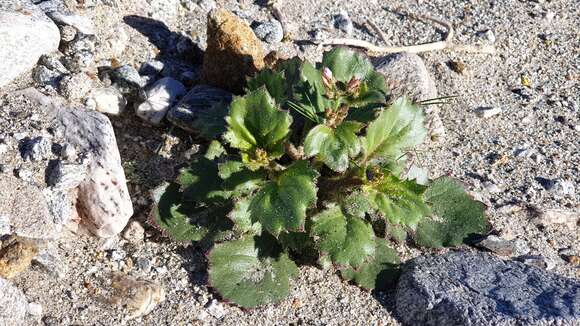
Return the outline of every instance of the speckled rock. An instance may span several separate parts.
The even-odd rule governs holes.
[[[196,121],[200,113],[210,111],[214,105],[221,103],[229,104],[232,99],[232,94],[224,90],[206,85],[197,85],[190,90],[175,106],[170,109],[167,115],[168,120],[177,126],[191,132],[198,132]]]
[[[6,279],[0,278],[0,308],[0,325],[24,325],[28,303],[23,292]]]
[[[57,120],[64,131],[64,136],[68,142],[83,152],[90,153],[91,158],[87,167],[87,178],[79,185],[77,206],[79,214],[90,231],[100,237],[110,237],[117,234],[123,230],[133,212],[133,208],[129,194],[113,128],[108,118],[102,113],[80,109],[73,110],[62,108],[55,108]]]
[[[422,101],[437,98],[437,90],[433,79],[423,61],[418,55],[409,53],[398,53],[375,59],[374,63],[377,70],[385,76],[386,82],[392,98],[396,98],[402,96],[406,96],[415,101]],[[425,113],[427,117],[427,126],[430,132],[431,138],[438,138],[445,135],[445,129],[439,115],[438,107],[434,105],[425,106]]]
[[[205,53],[202,74],[205,81],[209,84],[218,87],[226,89],[235,93],[241,92],[245,84],[246,77],[250,76],[264,67],[264,51],[262,45],[250,27],[246,22],[227,10],[221,9],[212,10],[208,15],[207,32],[207,48]]]
[[[580,281],[563,277],[540,269],[512,261],[505,261],[485,253],[452,252],[439,256],[421,256],[408,263],[404,268],[397,287],[396,300],[396,312],[407,325],[543,325],[562,324],[571,325],[580,322]]]
[[[4,86],[21,74],[33,68],[37,62],[41,55],[49,53],[58,49],[60,38],[60,34],[58,28],[42,11],[28,0],[0,0],[0,87]]]

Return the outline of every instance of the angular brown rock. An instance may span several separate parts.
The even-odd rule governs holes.
[[[17,240],[1,249],[0,250],[0,277],[8,279],[14,278],[16,276],[27,269],[30,265],[33,258],[37,255],[38,251],[37,246],[29,242]]]
[[[228,90],[237,93],[242,91],[247,77],[252,75],[264,67],[264,51],[262,45],[248,24],[232,13],[223,9],[215,9],[208,14],[207,33],[207,48],[205,54],[203,68],[203,77],[208,84]]]

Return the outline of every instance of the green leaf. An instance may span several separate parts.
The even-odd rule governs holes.
[[[230,114],[226,119],[228,126],[228,130],[224,137],[230,144],[234,148],[241,149],[244,163],[255,163],[251,166],[254,170],[262,166],[267,165],[269,163],[261,161],[258,152],[263,150],[270,159],[278,158],[284,154],[284,144],[288,136],[292,119],[288,112],[279,110],[274,101],[264,87],[260,89],[249,93],[243,97],[239,97],[234,100],[231,105]]]
[[[427,133],[423,123],[424,116],[421,108],[413,104],[405,98],[401,98],[380,114],[376,120],[370,123],[367,129],[367,133],[362,142],[364,155],[363,162],[374,161],[382,162],[395,160],[402,156],[404,151],[422,143]]]
[[[234,223],[234,229],[242,233],[248,233],[254,235],[258,235],[262,233],[262,228],[260,223],[256,222],[252,222],[251,218],[251,214],[249,208],[251,202],[251,198],[243,198],[236,201],[233,210],[227,215]]]
[[[236,197],[249,194],[261,187],[265,182],[266,175],[263,170],[253,171],[247,168],[242,162],[236,161],[228,161],[218,165],[218,174],[223,180],[223,189],[229,193],[231,193],[231,196]]]
[[[214,103],[210,109],[206,110],[200,110],[196,111],[196,118],[191,123],[191,128],[197,130],[200,136],[209,140],[220,138],[226,130],[226,123],[225,118],[229,112],[229,107],[227,103]]]
[[[214,140],[212,141],[211,141],[205,154],[204,157],[209,160],[213,160],[220,157],[225,154],[226,154],[226,150],[225,149],[219,141],[215,140]]]
[[[281,249],[273,238],[265,236],[259,237],[246,237],[239,240],[217,244],[209,255],[209,282],[220,294],[224,298],[242,307],[249,308],[280,301],[288,295],[290,286],[290,279],[296,276],[298,272],[298,268]]]
[[[363,190],[367,195],[375,208],[391,223],[396,224],[402,224],[413,228],[421,219],[429,214],[430,210],[423,200],[422,195],[425,190],[425,187],[417,184],[413,181],[403,181],[388,172],[386,175],[377,176],[371,181],[363,186]]]
[[[373,203],[371,203],[367,195],[361,191],[353,192],[341,201],[341,206],[343,210],[346,214],[354,216],[363,219],[365,218],[367,213],[371,213],[374,209],[373,208]]]
[[[304,161],[297,161],[281,173],[275,181],[268,182],[253,198],[250,205],[251,218],[253,222],[260,222],[262,227],[277,237],[281,231],[303,231],[304,225],[306,214],[306,210],[316,202],[316,194],[317,190],[314,182],[318,175],[316,171],[309,167],[308,162]]]
[[[349,216],[345,216],[339,206],[330,206],[328,209],[312,217],[312,234],[322,254],[326,254],[330,256],[332,261],[340,266],[349,266],[358,269],[370,256],[374,255],[375,248],[374,237],[374,233],[370,224],[357,217]]]
[[[399,274],[398,266],[399,260],[396,251],[390,248],[386,240],[379,238],[375,238],[375,254],[372,259],[365,263],[358,269],[354,269],[351,267],[343,269],[340,272],[342,277],[346,280],[355,282],[357,284],[361,287],[368,290],[377,289],[385,289],[394,284]]]
[[[268,92],[280,106],[283,104],[287,98],[287,87],[283,72],[277,72],[270,69],[265,69],[260,71],[257,75],[249,79],[247,83],[247,92],[255,91],[265,86]]]
[[[422,246],[440,248],[438,247],[455,246],[461,244],[468,235],[475,233],[485,233],[488,227],[484,212],[485,212],[485,204],[472,199],[465,191],[460,183],[453,179],[448,177],[442,177],[431,182],[424,194],[425,201],[432,206],[433,216],[422,221],[418,226],[415,236],[415,241]]]
[[[324,125],[319,125],[310,130],[304,142],[304,150],[306,157],[316,156],[330,168],[337,172],[344,172],[348,167],[349,159],[358,155],[361,149],[360,141],[356,134],[364,125],[351,121],[345,121],[334,129]]]
[[[223,201],[231,196],[230,192],[224,190],[222,186],[222,180],[218,174],[218,167],[216,163],[204,157],[193,161],[189,167],[181,170],[176,180],[177,183],[180,184],[183,191],[183,200],[192,203],[207,203]]]
[[[351,49],[344,47],[337,47],[323,54],[322,66],[329,68],[332,72],[335,79],[342,82],[347,83],[354,77],[366,83],[369,89],[377,90],[385,94],[387,91],[385,80],[383,76],[375,71],[374,67],[366,55]]]
[[[163,192],[156,203],[153,210],[153,216],[155,223],[171,236],[174,240],[181,241],[199,241],[205,238],[216,238],[231,229],[231,222],[224,217],[232,207],[228,205],[204,207],[203,208],[197,207],[190,203],[184,202],[182,198],[183,194],[180,190],[180,185],[174,183],[163,186],[166,188],[157,190]]]

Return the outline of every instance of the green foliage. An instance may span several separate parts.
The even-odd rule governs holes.
[[[335,268],[343,278],[369,290],[388,286],[397,277],[399,260],[395,251],[389,247],[392,240],[403,244],[410,237],[418,245],[434,247],[457,245],[472,232],[486,232],[484,206],[470,198],[459,184],[448,178],[429,180],[425,171],[407,161],[408,153],[424,140],[426,132],[422,107],[404,98],[388,103],[384,78],[374,70],[368,58],[352,50],[338,48],[324,54],[322,62],[316,65],[294,58],[277,64],[275,68],[263,70],[247,82],[247,94],[234,99],[225,116],[226,125],[220,134],[214,136],[205,155],[198,157],[155,197],[154,220],[169,236],[182,241],[209,241],[215,244],[209,255],[209,281],[223,298],[245,308],[280,301],[288,294],[291,280],[298,272],[294,260],[316,262],[324,268]]]

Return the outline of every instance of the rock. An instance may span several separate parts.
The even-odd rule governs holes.
[[[65,163],[61,161],[57,161],[54,165],[49,174],[47,180],[48,185],[53,187],[59,189],[67,190],[76,188],[82,182],[86,179],[87,175],[87,166],[84,164],[69,163]]]
[[[27,269],[31,264],[33,257],[37,255],[38,251],[37,246],[30,242],[18,240],[0,249],[0,278],[11,279],[15,277]]]
[[[11,234],[11,229],[10,220],[9,216],[5,215],[0,215],[0,238],[5,235]]]
[[[131,221],[127,226],[124,231],[123,234],[123,238],[130,242],[131,243],[141,243],[144,239],[144,233],[145,231],[143,227],[139,222],[135,221]]]
[[[119,233],[123,230],[129,219],[133,214],[132,202],[129,194],[113,128],[108,118],[102,113],[80,109],[70,110],[54,106],[57,122],[64,132],[64,136],[68,143],[75,147],[81,152],[90,153],[90,159],[87,166],[88,177],[79,185],[77,206],[79,214],[90,231],[100,237],[110,237]]]
[[[64,144],[61,149],[60,154],[60,156],[61,158],[66,160],[73,161],[77,158],[77,151],[74,146],[73,146],[69,144]]]
[[[29,303],[27,307],[27,313],[32,316],[38,318],[42,317],[43,311],[43,306],[37,303]]]
[[[200,113],[206,112],[212,109],[214,105],[221,103],[229,104],[232,99],[232,94],[224,90],[206,85],[197,85],[190,90],[179,102],[179,103],[170,109],[167,115],[168,120],[177,126],[191,132],[196,132],[198,131],[195,126],[196,120]]]
[[[552,260],[540,255],[524,255],[514,258],[514,260],[521,262],[527,265],[536,267],[548,270],[552,270],[555,266],[555,262]]]
[[[491,107],[480,107],[475,110],[476,115],[481,118],[487,119],[499,114],[502,112],[502,109],[498,107],[495,108]]]
[[[27,311],[28,303],[23,292],[6,279],[0,278],[0,308],[0,325],[24,325]]]
[[[79,32],[85,35],[95,35],[95,30],[94,25],[91,19],[87,17],[73,14],[67,14],[61,11],[53,11],[46,14],[58,25],[65,25],[73,27]]]
[[[354,28],[353,23],[351,19],[346,11],[342,10],[339,14],[335,16],[334,21],[334,23],[335,27],[348,35],[352,35]]]
[[[574,196],[576,191],[575,190],[575,185],[573,181],[567,180],[556,180],[555,185],[556,190],[560,195],[565,196]]]
[[[137,92],[146,85],[136,69],[129,65],[124,65],[119,67],[114,70],[112,75],[113,81],[121,93],[125,94],[129,94]]]
[[[39,85],[57,87],[63,76],[62,74],[52,70],[42,65],[40,65],[33,69],[33,77],[34,81],[38,83]]]
[[[278,20],[272,19],[270,21],[258,24],[254,29],[255,35],[263,41],[269,43],[273,44],[278,43],[282,41],[284,36],[284,31],[282,25]]]
[[[28,0],[5,0],[0,3],[0,48],[0,87],[3,87],[21,74],[32,69],[36,64],[41,55],[49,53],[57,50],[60,40],[60,34],[58,29],[54,23],[36,6]]]
[[[572,210],[552,209],[547,209],[536,212],[536,216],[532,219],[532,223],[543,226],[547,226],[555,224],[563,224],[567,226],[571,230],[576,230],[578,223],[580,220],[580,212]]]
[[[139,70],[139,73],[143,75],[155,75],[160,74],[163,70],[165,65],[162,61],[156,60],[149,60],[151,61],[144,62],[141,66]]]
[[[71,42],[76,38],[77,34],[77,29],[71,26],[66,25],[60,26],[59,27],[61,35],[61,40],[64,42]]]
[[[22,158],[26,161],[39,161],[43,160],[48,157],[51,151],[51,143],[49,139],[45,137],[39,136],[32,139],[28,138],[23,139],[20,146]]]
[[[42,55],[39,61],[40,65],[44,66],[49,69],[55,72],[62,74],[66,74],[70,73],[62,63],[60,60],[59,56],[51,54],[47,55]]]
[[[40,248],[38,254],[33,259],[33,263],[40,265],[43,268],[50,274],[57,278],[61,279],[65,277],[68,271],[68,265],[62,259],[58,252],[58,250],[53,242],[48,242],[45,246]]]
[[[111,287],[113,288],[112,302],[116,303],[126,309],[128,313],[128,319],[132,319],[146,315],[155,309],[157,305],[165,300],[165,291],[161,285],[147,280],[137,279],[118,273],[113,275]]]
[[[142,257],[138,257],[136,262],[137,266],[139,269],[140,270],[147,274],[150,273],[152,266],[151,260],[147,258]]]
[[[242,92],[247,77],[251,76],[264,67],[264,51],[261,44],[248,24],[244,21],[230,12],[223,9],[215,9],[208,14],[207,33],[207,46],[204,58],[202,75],[204,79],[208,84],[228,90],[237,93]]]
[[[124,111],[127,105],[127,101],[121,92],[114,87],[108,87],[95,89],[89,94],[87,101],[87,106],[94,109],[99,112],[115,116],[121,115]]]
[[[71,216],[65,211],[58,215],[54,215],[50,210],[54,206],[49,204],[47,198],[52,192],[48,191],[44,192],[40,189],[8,174],[0,174],[0,189],[11,189],[12,191],[4,191],[0,192],[0,215],[6,216],[9,221],[14,233],[22,237],[40,239],[53,239],[57,237],[62,230],[63,224]],[[70,205],[70,201],[65,201],[59,205]]]
[[[208,303],[205,307],[208,313],[213,317],[217,319],[221,319],[225,316],[226,312],[225,309],[222,304],[220,304],[215,298]]]
[[[375,59],[374,63],[376,70],[384,75],[389,90],[393,99],[403,96],[406,96],[417,102],[437,98],[437,90],[433,79],[423,61],[418,55],[407,53],[398,53]],[[434,105],[429,105],[424,108],[426,116],[426,124],[432,139],[436,139],[445,136],[445,129],[439,115],[439,107]]]
[[[178,81],[169,77],[159,79],[146,93],[146,101],[139,105],[136,109],[137,116],[150,123],[156,125],[160,124],[170,107],[174,105],[177,100],[187,92],[185,86]]]
[[[70,100],[81,100],[88,94],[92,87],[93,83],[91,79],[85,72],[80,72],[64,77],[59,85],[59,90],[61,95]]]
[[[504,261],[486,253],[451,252],[438,256],[421,256],[404,265],[397,287],[396,300],[396,313],[406,325],[524,325],[572,324],[580,322],[580,284],[578,280],[570,279],[536,268],[512,261]]]
[[[516,250],[515,245],[515,241],[506,240],[494,235],[489,235],[481,241],[476,244],[477,247],[489,250],[490,251],[499,255],[505,256],[509,256],[513,255]]]

